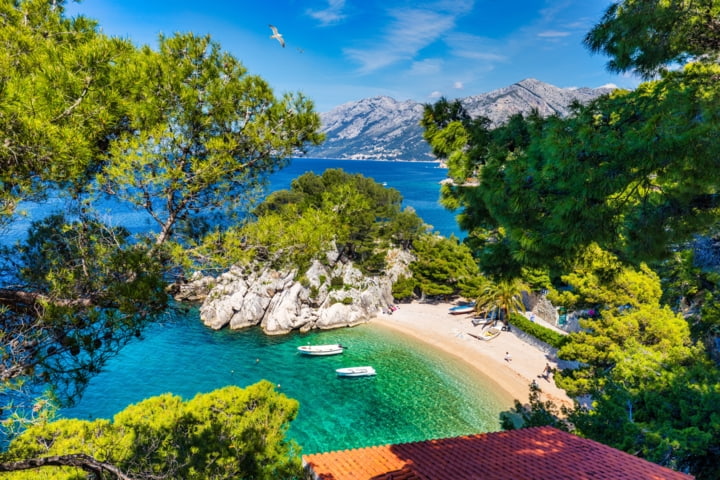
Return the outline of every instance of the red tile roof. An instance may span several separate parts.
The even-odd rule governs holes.
[[[313,480],[564,480],[689,480],[695,477],[665,468],[608,446],[549,427],[532,428],[394,445],[390,445],[307,455],[302,458]]]

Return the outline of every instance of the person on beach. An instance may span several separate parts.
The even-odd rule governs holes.
[[[510,362],[512,360],[512,356],[508,353],[510,352],[506,352],[504,359],[505,361]]]
[[[549,381],[550,381],[550,376],[552,372],[552,367],[548,364],[550,363],[546,363],[546,365],[544,369],[542,374],[543,378]]]

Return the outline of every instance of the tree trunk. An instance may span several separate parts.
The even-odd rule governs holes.
[[[29,459],[13,462],[0,463],[0,472],[9,472],[33,469],[42,467],[57,466],[77,467],[94,474],[100,479],[103,472],[110,473],[120,480],[133,480],[133,478],[123,473],[120,469],[113,465],[99,461],[89,455],[81,454],[71,454],[65,455],[53,456]]]
[[[0,288],[0,305],[4,305],[10,309],[16,311],[22,311],[28,313],[37,312],[40,302],[47,302],[57,306],[65,306],[70,307],[74,306],[89,307],[93,305],[93,300],[88,298],[66,299],[52,299],[41,293]]]

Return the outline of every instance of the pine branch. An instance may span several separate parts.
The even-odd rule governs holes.
[[[80,468],[101,478],[102,472],[107,472],[113,475],[120,480],[134,480],[133,478],[125,474],[117,467],[109,463],[101,462],[90,456],[85,454],[70,454],[45,457],[28,459],[15,462],[10,462],[0,463],[0,472],[10,472],[34,469],[36,468],[56,466],[61,467],[75,467]]]
[[[50,303],[57,306],[66,307],[91,307],[96,303],[90,298],[62,299],[53,299],[39,292],[22,291],[4,288],[0,288],[0,304],[14,310],[28,313],[37,312],[37,308],[43,303]]]
[[[53,123],[58,121],[68,116],[79,106],[90,90],[90,86],[92,82],[92,77],[88,77],[85,81],[85,86],[79,97],[59,115],[52,119]]]

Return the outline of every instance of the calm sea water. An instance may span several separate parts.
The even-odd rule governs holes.
[[[376,180],[400,191],[404,200],[402,205],[414,208],[424,221],[439,233],[447,237],[453,235],[461,239],[467,235],[460,230],[455,219],[455,213],[448,211],[439,204],[439,182],[446,177],[446,169],[440,168],[436,162],[397,162],[364,160],[360,161],[303,158],[292,159],[288,166],[270,177],[268,192],[289,188],[292,180],[307,172],[313,172],[319,175],[328,168],[339,168],[351,173],[358,173]],[[126,205],[102,200],[96,207],[109,223],[124,226],[133,233],[157,229],[157,226],[144,211],[135,210]],[[20,207],[26,214],[0,233],[0,244],[9,244],[24,236],[31,222],[57,210],[61,211],[65,208],[61,199],[51,198],[44,204],[23,203]]]
[[[162,322],[149,327],[140,338],[127,345],[89,385],[84,395],[76,405],[61,412],[64,416],[84,419],[109,418],[128,405],[167,391],[187,398],[228,385],[247,386],[265,378],[278,386],[279,391],[300,401],[300,411],[289,432],[308,453],[373,445],[404,442],[499,430],[499,412],[509,407],[508,398],[492,391],[492,382],[457,360],[414,340],[371,324],[348,329],[268,337],[260,329],[212,331],[201,324],[197,310],[191,309],[185,313],[170,315]],[[405,205],[412,206],[425,221],[441,234],[463,238],[453,215],[438,204],[439,182],[446,172],[431,163],[294,159],[290,166],[272,177],[270,190],[287,189],[292,179],[308,171],[320,174],[327,168],[341,168],[352,173],[360,173],[401,191]],[[349,347],[343,355],[328,357],[305,357],[297,354],[297,345],[341,342]],[[108,213],[114,222],[139,230],[152,228],[140,213],[110,206]],[[371,364],[377,371],[377,377],[341,379],[335,375],[335,368]],[[23,230],[23,224],[13,226],[18,237]]]
[[[187,398],[228,385],[248,386],[266,378],[277,386],[279,391],[300,402],[299,415],[292,423],[289,435],[301,445],[304,453],[310,453],[383,444],[413,441],[499,430],[499,412],[510,405],[487,386],[491,383],[464,364],[411,339],[372,324],[337,330],[280,336],[266,336],[259,329],[211,331],[200,324],[196,310],[188,314],[151,327],[141,339],[127,346],[110,364],[106,370],[93,379],[80,402],[75,407],[62,411],[63,415],[82,419],[109,418],[126,406],[148,397],[168,392]],[[299,345],[341,343],[349,348],[341,355],[325,357],[307,357],[296,353]],[[371,364],[377,371],[376,377],[338,378],[335,373],[336,368]]]

